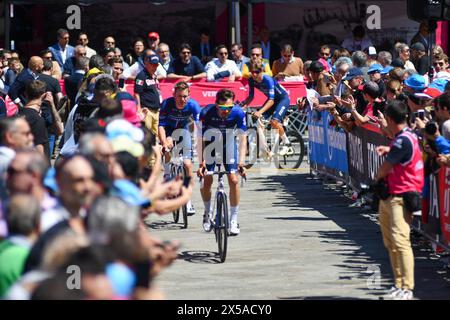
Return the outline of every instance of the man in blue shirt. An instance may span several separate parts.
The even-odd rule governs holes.
[[[237,220],[238,208],[240,197],[240,193],[237,173],[245,177],[245,172],[244,163],[246,151],[246,120],[244,111],[234,103],[234,94],[231,90],[225,89],[221,89],[216,96],[216,103],[213,105],[208,105],[201,111],[200,118],[202,132],[197,143],[199,160],[199,169],[197,173],[200,177],[204,177],[204,182],[203,186],[200,190],[205,207],[203,222],[203,227],[208,233],[211,229],[212,210],[211,205],[211,188],[213,180],[212,175],[205,175],[206,171],[214,171],[216,163],[223,163],[226,171],[231,172],[227,175],[230,188],[230,202],[231,206],[230,233],[236,236],[240,232]],[[236,134],[239,141],[239,153],[237,149]]]
[[[190,98],[190,92],[189,85],[185,82],[178,82],[174,88],[173,97],[165,99],[162,104],[159,115],[159,121],[158,134],[160,142],[164,149],[165,160],[164,167],[164,174],[166,178],[170,173],[170,162],[171,156],[170,152],[174,147],[174,142],[178,143],[175,149],[175,155],[182,154],[184,161],[185,170],[188,176],[192,178],[192,150],[191,135],[189,130],[190,120],[192,117],[197,127],[198,125],[201,108],[197,101]],[[187,204],[187,209],[188,215],[194,215],[195,211],[192,205],[191,200]]]
[[[250,67],[251,76],[248,83],[250,90],[248,98],[243,101],[243,108],[247,107],[250,104],[254,97],[254,89],[257,88],[268,98],[263,105],[257,112],[253,113],[253,117],[258,119],[262,117],[266,119],[271,117],[270,124],[273,129],[277,130],[279,137],[276,138],[276,144],[279,138],[283,141],[284,145],[280,147],[278,152],[280,156],[291,155],[295,152],[294,151],[287,136],[283,127],[283,121],[290,104],[289,96],[286,90],[275,80],[271,77],[263,74],[263,67],[262,60],[258,59],[251,62]],[[272,156],[269,151],[268,158]]]
[[[189,81],[197,79],[205,78],[206,74],[205,69],[199,58],[195,56],[192,56],[192,51],[190,45],[185,43],[180,46],[180,57],[173,60],[171,63],[167,72],[168,73],[167,77],[170,79],[180,79],[183,81]]]

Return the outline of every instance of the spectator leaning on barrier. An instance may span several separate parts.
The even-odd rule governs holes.
[[[356,110],[356,102],[353,97],[350,98],[352,103],[350,109],[352,115],[355,120],[355,125],[360,126],[370,122],[374,124],[378,123],[378,119],[379,113],[383,112],[383,107],[384,103],[379,98],[379,88],[375,82],[371,82],[371,81],[364,84],[362,91],[364,99],[367,103],[367,106],[361,114]]]
[[[331,84],[329,80],[330,76],[331,75],[325,73],[323,65],[318,61],[313,61],[310,66],[309,69],[309,73],[310,71],[311,78],[314,84],[313,86],[316,90],[321,96],[326,96],[331,95],[332,91]]]
[[[171,61],[173,60],[171,56],[169,45],[165,43],[160,43],[158,47],[157,54],[159,55],[160,61],[160,62],[166,71],[168,71]]]
[[[179,52],[180,56],[172,61],[169,68],[167,77],[174,79],[180,79],[183,81],[189,81],[203,78],[207,77],[206,76],[205,68],[197,56],[192,56],[192,50],[190,44],[185,43],[180,46],[180,50]]]
[[[292,80],[303,80],[302,73],[303,75],[303,63],[302,59],[298,57],[294,57],[294,52],[292,46],[289,44],[287,44],[282,47],[281,52],[281,58],[273,62],[272,71],[274,77],[277,81]]]
[[[242,75],[238,68],[236,64],[233,60],[228,59],[228,51],[225,45],[220,45],[216,47],[216,58],[207,63],[205,67],[207,77],[207,81],[211,82],[214,81],[219,81],[224,78],[228,78],[228,82],[233,82],[241,79]]]
[[[250,64],[257,59],[261,59],[263,63],[263,74],[270,76],[272,76],[272,73],[269,62],[267,60],[263,59],[263,51],[261,45],[258,43],[256,43],[252,45],[250,52],[250,61],[246,63],[243,64],[242,71],[243,78],[248,79],[249,79],[251,75],[250,72]]]
[[[388,251],[394,276],[394,286],[388,295],[394,299],[409,300],[413,298],[414,280],[414,258],[410,238],[410,224],[412,220],[412,213],[421,209],[420,193],[424,184],[424,168],[422,156],[417,137],[407,126],[408,107],[401,101],[393,101],[386,106],[385,115],[388,128],[395,137],[390,146],[380,146],[376,149],[379,156],[387,155],[377,174],[376,180],[378,184],[387,183],[387,187],[383,188],[385,192],[380,192],[379,217],[384,244]]]

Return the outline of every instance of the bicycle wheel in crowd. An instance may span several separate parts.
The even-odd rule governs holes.
[[[174,223],[178,223],[179,219],[180,208],[177,209],[172,212],[173,214]],[[175,166],[172,165],[171,168],[171,178],[175,177],[176,175],[176,170]]]
[[[218,193],[217,198],[216,228],[215,229],[220,259],[222,263],[225,261],[227,252],[228,223],[228,211],[227,198],[225,193]]]
[[[294,131],[288,131],[287,134],[289,140],[291,144],[292,150],[286,155],[280,155],[279,152],[283,145],[283,143],[279,143],[281,144],[275,148],[275,154],[274,158],[275,164],[279,169],[295,169],[299,168],[303,160],[305,152],[304,140],[300,134]]]

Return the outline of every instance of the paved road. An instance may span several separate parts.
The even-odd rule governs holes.
[[[198,213],[189,219],[190,227],[186,230],[180,229],[180,225],[171,223],[171,216],[150,218],[150,231],[163,239],[179,239],[182,243],[180,258],[159,276],[156,282],[169,299],[197,299],[201,300],[218,299],[378,299],[390,285],[390,268],[387,254],[383,246],[375,214],[364,212],[359,208],[349,208],[350,201],[330,186],[324,186],[320,181],[311,179],[304,168],[299,171],[254,171],[250,173],[248,181],[244,188],[239,215],[241,234],[230,239],[226,263],[218,263],[217,248],[213,234],[203,233],[201,226],[203,204],[197,190],[193,201]],[[450,299],[450,273],[445,273],[440,262],[429,258],[431,251],[415,240],[416,264],[416,296],[420,299]]]

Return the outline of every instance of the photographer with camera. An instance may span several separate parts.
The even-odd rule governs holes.
[[[385,112],[386,121],[389,131],[395,135],[390,146],[379,146],[376,150],[379,156],[387,156],[385,160],[379,169],[376,179],[377,185],[387,181],[387,192],[380,192],[379,218],[384,244],[388,251],[394,275],[395,285],[388,294],[389,298],[401,300],[409,300],[413,299],[414,279],[414,258],[410,238],[410,224],[412,220],[412,213],[421,209],[420,193],[424,184],[424,166],[417,136],[408,128],[407,122],[408,108],[402,101],[392,101],[387,106]]]

